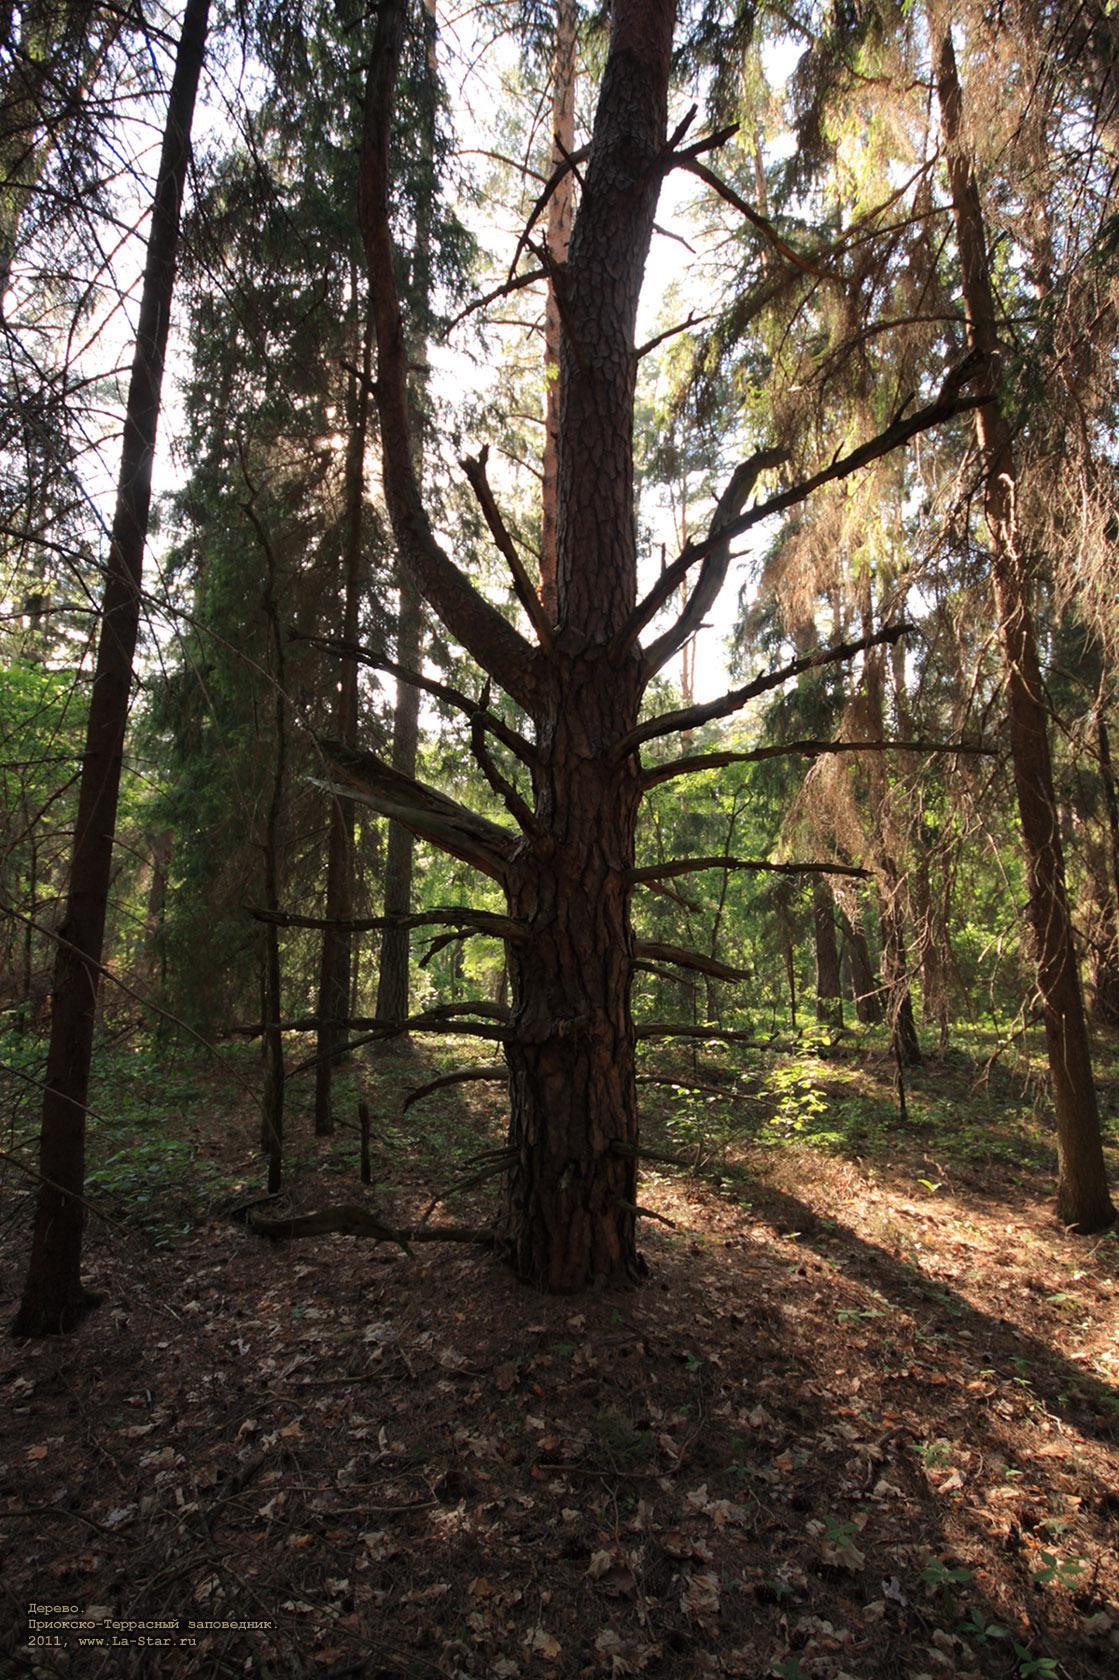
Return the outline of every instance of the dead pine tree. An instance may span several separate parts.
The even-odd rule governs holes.
[[[463,464],[496,546],[505,559],[533,634],[530,640],[485,599],[440,545],[425,507],[410,437],[406,342],[396,284],[390,213],[389,135],[406,0],[383,0],[367,80],[359,204],[375,312],[378,359],[376,386],[386,499],[402,562],[436,616],[487,673],[479,698],[458,697],[471,719],[473,752],[512,820],[496,824],[364,752],[324,741],[338,782],[418,835],[500,882],[507,902],[511,1005],[506,1017],[475,1029],[504,1044],[511,1110],[505,1201],[497,1237],[520,1278],[557,1292],[632,1279],[642,1271],[635,1235],[639,1146],[634,1027],[630,1004],[634,965],[646,957],[632,924],[636,825],[648,779],[640,761],[643,744],[727,715],[788,679],[903,634],[901,624],[789,663],[716,700],[637,723],[646,685],[700,625],[725,582],[733,538],[976,401],[947,393],[807,479],[745,509],[772,452],[763,450],[737,468],[719,499],[708,532],[693,539],[639,602],[632,439],[638,354],[635,320],[658,195],[668,173],[713,150],[727,135],[687,141],[691,118],[666,132],[675,0],[616,0],[590,145],[556,168],[533,214],[533,226],[559,180],[577,168],[578,201],[567,258],[560,269],[534,246],[530,225],[516,259],[535,252],[541,280],[551,271],[560,304],[560,410],[557,435],[555,612],[546,611],[488,483],[484,454]],[[529,733],[517,732],[489,706],[490,684],[500,685],[532,721]],[[644,646],[640,636],[690,578],[690,591],[674,622]],[[672,948],[673,965],[710,973],[707,955]],[[674,1034],[669,1023],[642,1028],[642,1038]],[[678,760],[671,776],[710,761]],[[712,859],[665,868],[712,867]]]
[[[125,734],[139,621],[143,553],[148,529],[153,462],[195,96],[204,55],[210,0],[187,0],[171,84],[148,245],[135,350],[126,407],[122,453],[69,876],[66,913],[58,935],[39,1159],[40,1179],[27,1280],[12,1333],[23,1336],[52,1334],[71,1329],[97,1300],[82,1284],[80,1270],[84,1217],[85,1121]]]

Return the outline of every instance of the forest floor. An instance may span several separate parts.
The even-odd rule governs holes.
[[[120,1680],[157,1676],[367,1677],[784,1676],[788,1680],[942,1680],[953,1675],[1104,1680],[1119,1669],[1119,1236],[1069,1238],[1050,1211],[1051,1139],[1026,1066],[987,1069],[980,1043],[930,1060],[910,1081],[907,1123],[898,1123],[890,1066],[875,1052],[731,1064],[715,1050],[664,1052],[646,1070],[677,1083],[645,1086],[644,1142],[705,1161],[699,1173],[651,1163],[642,1173],[641,1202],[674,1224],[642,1224],[649,1279],[640,1289],[556,1300],[522,1289],[486,1251],[429,1245],[415,1253],[344,1236],[270,1243],[229,1218],[228,1207],[258,1186],[252,1062],[234,1057],[225,1071],[165,1065],[149,1044],[124,1041],[95,1096],[94,1148],[87,1274],[107,1302],[70,1338],[0,1347],[0,1617],[11,1674]],[[347,1102],[361,1085],[374,1113],[374,1186],[358,1184],[353,1130],[315,1144],[303,1117],[293,1137],[292,1207],[363,1201],[396,1224],[416,1220],[436,1189],[468,1174],[467,1158],[502,1141],[501,1085],[452,1086],[400,1115],[405,1090],[470,1058],[465,1042],[372,1061],[347,1079]],[[38,1635],[62,1643],[29,1645],[26,1612],[31,1603],[74,1606],[81,1619],[258,1625]],[[10,1321],[27,1243],[29,1181],[10,1169],[4,1183],[2,1315]],[[435,1216],[480,1223],[495,1203],[492,1183],[456,1194]],[[1113,1143],[1119,1086],[1114,1065],[1104,1070]]]

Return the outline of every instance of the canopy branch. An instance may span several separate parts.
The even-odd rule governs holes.
[[[857,753],[895,751],[928,754],[944,753],[997,756],[997,748],[980,744],[915,741],[839,741],[801,740],[742,751],[726,751],[684,757],[651,767],[643,772],[641,782],[643,792],[676,777],[724,767],[737,763],[752,763],[780,757],[797,756],[812,758],[827,754]]]
[[[574,173],[581,183],[578,165],[587,159],[590,149],[587,145],[573,152],[566,151],[549,176],[535,202],[520,236],[511,261],[507,283],[513,279],[522,251],[529,247],[530,237],[538,221],[556,190],[569,173]]]
[[[412,1105],[438,1090],[460,1083],[480,1081],[493,1082],[508,1082],[509,1072],[507,1065],[503,1063],[479,1065],[444,1074],[408,1092],[402,1106],[402,1112],[406,1112]]]
[[[396,771],[372,753],[347,747],[344,743],[321,738],[320,746],[347,785],[343,790],[447,852],[501,881],[518,842],[515,834],[489,821],[429,786]]]
[[[253,908],[249,913],[257,920],[283,927],[297,927],[315,929],[338,928],[353,932],[362,932],[389,929],[410,929],[429,926],[447,926],[466,929],[505,940],[518,941],[527,938],[527,925],[507,916],[464,907],[443,906],[428,911],[389,916],[333,919],[309,916],[297,913]]]
[[[677,876],[709,870],[726,870],[789,875],[832,875],[862,879],[870,879],[873,872],[865,868],[826,862],[771,862],[767,860],[749,860],[726,856],[707,856],[691,859],[673,860],[632,870],[628,876],[632,883],[652,887]]]
[[[718,531],[711,530],[699,543],[686,543],[677,559],[666,568],[643,601],[638,604],[619,638],[624,645],[632,645],[644,627],[672,597],[693,565],[704,559],[715,545],[741,535],[769,517],[803,501],[824,484],[843,479],[926,430],[990,400],[988,395],[961,396],[959,387],[980,372],[982,364],[970,356],[948,375],[936,400],[906,418],[897,418],[887,428],[848,454],[836,457],[828,466],[734,518]]]
[[[474,493],[495,543],[509,565],[517,595],[531,622],[544,651],[550,655],[554,650],[554,636],[542,603],[534,585],[521,559],[516,544],[501,515],[486,473],[489,449],[487,443],[476,457],[465,456],[460,464]]]
[[[395,91],[405,31],[404,0],[383,0],[378,13],[365,90],[358,198],[378,352],[375,396],[379,415],[385,497],[402,562],[421,593],[451,633],[519,703],[530,709],[537,690],[536,651],[483,595],[445,553],[434,533],[417,477],[408,388],[408,361],[403,320],[397,287],[390,213],[390,136]]]
[[[686,969],[695,971],[723,981],[745,981],[751,979],[749,971],[722,963],[714,958],[686,948],[658,941],[638,941],[636,945],[636,956],[641,959],[670,963]]]
[[[645,741],[674,732],[694,729],[713,719],[731,714],[759,695],[811,670],[850,659],[859,653],[886,643],[892,644],[914,627],[902,623],[883,628],[868,636],[827,648],[793,661],[778,670],[762,674],[742,687],[716,699],[655,717],[637,726],[617,743],[612,754],[615,761],[620,761]]]

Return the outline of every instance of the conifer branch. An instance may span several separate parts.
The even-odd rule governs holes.
[[[463,929],[508,941],[521,941],[527,937],[527,925],[507,916],[465,907],[446,906],[408,914],[353,918],[328,918],[311,916],[293,912],[253,908],[248,912],[254,919],[282,927],[296,927],[312,929],[336,928],[351,932],[361,932],[391,929],[410,929],[428,926],[448,926]]]
[[[480,1065],[447,1073],[408,1092],[402,1106],[402,1112],[406,1112],[412,1105],[438,1090],[460,1083],[480,1081],[493,1082],[504,1082],[508,1080],[509,1072],[507,1065],[503,1063]]]

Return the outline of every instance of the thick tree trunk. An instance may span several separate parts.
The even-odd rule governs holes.
[[[28,1275],[13,1331],[18,1335],[50,1334],[70,1329],[95,1302],[81,1284],[80,1265],[84,1210],[85,1116],[124,742],[139,617],[142,564],[150,507],[152,470],[193,109],[203,57],[209,0],[188,0],[170,94],[146,263],[135,354],[127,402],[119,484],[81,782],[66,915],[59,932],[40,1151],[40,1182]]]
[[[816,993],[816,1017],[819,1022],[836,1027],[843,1026],[842,991],[838,945],[836,936],[834,899],[830,888],[820,876],[813,877],[813,912],[815,939]]]
[[[554,274],[547,281],[544,330],[545,362],[545,433],[542,494],[541,597],[549,622],[555,622],[557,611],[558,458],[560,415],[561,318]],[[577,28],[576,0],[556,0],[555,37],[552,71],[552,140],[551,167],[554,172],[575,150],[575,99]],[[575,178],[572,170],[560,182],[549,200],[546,245],[552,263],[559,267],[566,263],[573,222]]]
[[[315,1135],[328,1135],[334,1130],[331,1097],[337,1050],[350,1010],[352,933],[341,924],[353,916],[355,807],[352,801],[337,796],[331,800],[324,916],[331,925],[324,929],[320,962],[318,1013],[321,1022],[316,1041]],[[366,443],[372,361],[372,322],[368,320],[363,336],[361,377],[352,377],[348,394],[349,430],[345,480],[345,528],[342,637],[350,645],[358,641],[360,592],[363,571]],[[345,659],[342,664],[334,722],[336,738],[351,748],[357,746],[358,670],[356,659]],[[358,287],[354,282],[354,308],[357,315]]]
[[[636,671],[627,685],[605,671],[585,691],[579,717],[562,711],[546,731],[536,810],[546,838],[524,850],[513,866],[509,888],[510,912],[527,923],[529,938],[510,947],[513,1008],[507,1052],[512,1110],[510,1141],[517,1155],[510,1176],[505,1232],[518,1275],[554,1291],[578,1290],[594,1278],[624,1280],[638,1275],[634,1227],[637,1126],[635,1042],[629,1003],[634,949],[629,882],[640,793],[635,765],[620,773],[606,756],[623,707],[636,718]]]
[[[1108,1192],[1087,1028],[1068,905],[1042,683],[1030,602],[1031,578],[1018,527],[1015,458],[1011,430],[996,397],[976,412],[976,434],[985,477],[984,511],[988,530],[995,604],[1006,669],[1011,752],[1029,889],[1029,903],[1057,1126],[1059,1174],[1057,1201],[1059,1215],[1066,1224],[1085,1234],[1105,1228],[1116,1216]],[[964,128],[963,106],[950,25],[934,17],[937,80],[970,343],[984,358],[996,393],[1000,382],[1001,350],[981,199]]]

